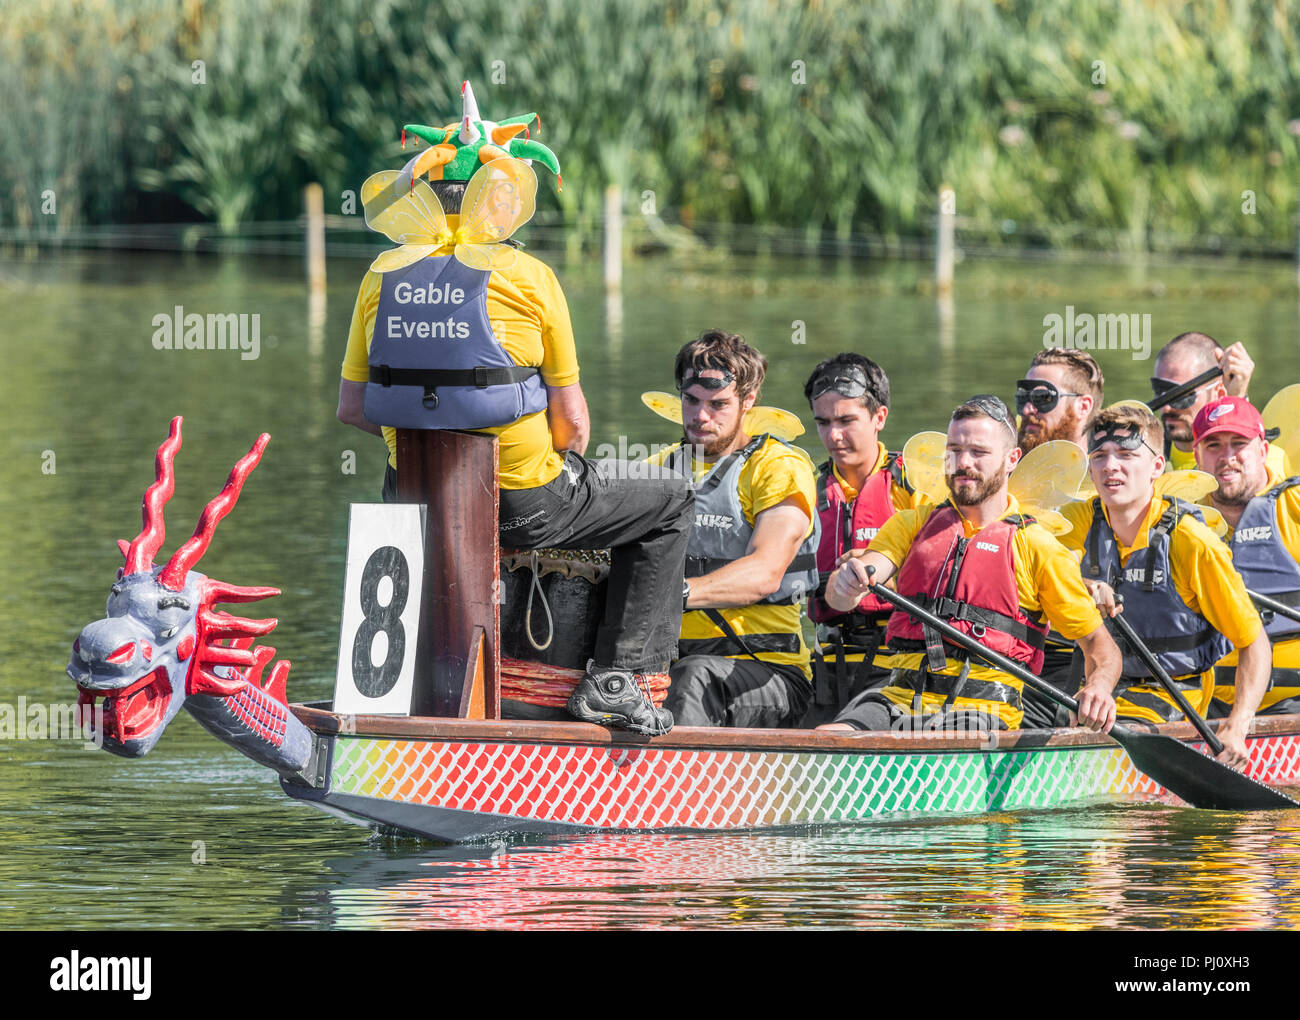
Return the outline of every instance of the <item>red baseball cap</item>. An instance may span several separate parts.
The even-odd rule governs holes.
[[[1209,435],[1220,432],[1230,432],[1252,439],[1265,439],[1265,427],[1259,412],[1245,397],[1227,396],[1207,404],[1197,415],[1193,423],[1193,442],[1198,444]]]

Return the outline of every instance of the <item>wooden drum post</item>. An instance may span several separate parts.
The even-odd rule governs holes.
[[[397,501],[427,505],[424,580],[412,715],[500,719],[498,487],[498,442],[496,437],[458,431],[398,429],[397,434]]]

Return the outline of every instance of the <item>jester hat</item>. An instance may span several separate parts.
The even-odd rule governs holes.
[[[540,129],[540,119],[535,112],[495,122],[481,119],[471,86],[466,80],[461,89],[463,110],[460,122],[441,127],[413,124],[405,124],[402,131],[403,148],[408,133],[424,140],[431,146],[419,153],[403,168],[402,175],[413,180],[425,175],[431,180],[469,181],[479,166],[504,156],[512,156],[530,163],[535,158],[559,177],[560,171],[558,159],[548,147],[528,138],[530,125],[535,121]]]

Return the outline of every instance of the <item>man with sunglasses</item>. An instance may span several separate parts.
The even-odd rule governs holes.
[[[993,650],[1039,673],[1043,659],[1043,641],[1049,625],[1081,647],[1088,677],[1078,696],[1081,725],[1104,731],[1114,722],[1115,706],[1109,694],[1119,674],[1119,655],[1069,553],[1040,524],[1022,514],[1006,483],[1020,455],[1008,410],[999,398],[980,394],[954,410],[947,434],[944,472],[950,495],[944,502],[899,511],[883,525],[868,549],[853,550],[827,583],[826,600],[833,610],[848,611],[867,593],[871,582],[883,583],[896,576],[896,590]],[[942,729],[1013,729],[1021,725],[1022,680],[979,662],[921,621],[899,610],[891,616],[885,635],[890,654],[876,661],[893,669],[887,686],[858,695],[825,730]]]
[[[1087,427],[1102,405],[1104,376],[1096,360],[1085,351],[1062,348],[1049,348],[1035,353],[1025,377],[1017,382],[1016,409],[1020,416],[1018,443],[1023,454],[1054,439],[1073,442],[1086,452]],[[1049,631],[1045,645],[1042,678],[1072,697],[1082,680],[1082,658],[1075,654],[1074,644]],[[1022,728],[1045,729],[1068,725],[1068,713],[1044,695],[1031,689],[1023,692],[1024,716]]]
[[[1099,413],[1089,434],[1089,470],[1098,494],[1093,500],[1068,504],[1060,510],[1072,527],[1060,540],[1081,557],[1081,575],[1099,605],[1111,617],[1121,610],[1115,595],[1123,595],[1123,615],[1198,713],[1208,706],[1215,664],[1234,646],[1239,652],[1235,707],[1219,733],[1225,748],[1220,759],[1237,768],[1246,763],[1245,736],[1268,681],[1270,646],[1226,547],[1203,522],[1198,510],[1176,498],[1156,497],[1155,481],[1164,470],[1160,424],[1148,409],[1118,404]],[[1115,695],[1120,719],[1155,724],[1181,720],[1181,710],[1131,648],[1125,648],[1122,673]]]
[[[1200,502],[1218,509],[1233,532],[1226,537],[1234,564],[1250,589],[1291,607],[1300,608],[1300,477],[1287,478],[1266,462],[1269,449],[1260,412],[1241,397],[1225,397],[1204,406],[1192,425],[1198,469],[1213,475],[1219,486]],[[1259,714],[1285,714],[1300,712],[1300,624],[1278,613],[1260,612],[1271,644],[1271,684],[1261,700]],[[1237,655],[1232,652],[1216,669],[1214,696],[1208,714],[1214,717],[1228,716],[1234,705]]]
[[[840,556],[850,549],[867,547],[877,531],[898,510],[915,506],[922,500],[906,482],[900,453],[888,451],[878,438],[889,414],[890,382],[878,363],[856,353],[841,353],[818,364],[805,384],[804,393],[811,406],[820,438],[830,457],[818,468],[817,489],[821,534],[817,555],[819,588],[808,604],[809,617],[817,624],[818,645],[813,654],[814,698],[799,726],[810,729],[834,717],[839,710],[862,691],[883,684],[890,672],[873,665],[892,606],[869,594],[851,611],[843,614],[825,604],[825,585]]]
[[[670,668],[671,684],[665,706],[681,726],[792,727],[804,713],[811,695],[809,659],[801,628],[802,602],[817,586],[818,525],[813,464],[809,455],[772,435],[749,436],[743,422],[759,395],[767,360],[740,336],[711,329],[679,350],[673,372],[681,400],[684,442],[651,458],[695,482],[695,516],[688,543],[678,659]]]
[[[1224,349],[1212,338],[1200,332],[1187,332],[1173,338],[1157,353],[1151,385],[1154,397],[1158,397],[1212,368],[1221,367],[1224,373],[1196,390],[1166,405],[1159,413],[1165,432],[1163,450],[1169,471],[1196,468],[1192,429],[1194,418],[1206,404],[1228,395],[1246,397],[1255,364],[1239,341]]]
[[[1102,403],[1104,377],[1098,363],[1086,352],[1060,348],[1036,351],[1025,377],[1017,382],[1016,409],[1021,418],[1017,439],[1023,454],[1044,443],[1053,440],[1066,440],[1084,447],[1087,425]]]

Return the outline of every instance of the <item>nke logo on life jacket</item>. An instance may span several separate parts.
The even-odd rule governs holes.
[[[999,551],[999,545],[983,541],[977,541],[975,544],[976,548],[979,550],[995,553]]]
[[[1140,567],[1131,567],[1125,569],[1123,574],[1124,580],[1130,583],[1140,584],[1144,584],[1146,580],[1146,573],[1144,568]],[[1155,570],[1152,576],[1151,583],[1158,586],[1164,583],[1165,575],[1163,570]]]
[[[1273,530],[1271,526],[1266,525],[1262,526],[1250,527],[1236,531],[1233,536],[1234,540],[1239,542],[1268,541],[1272,539],[1273,535]]]
[[[716,528],[729,529],[733,527],[734,521],[733,516],[727,515],[710,513],[696,514],[696,526],[703,528]]]
[[[868,541],[874,538],[880,529],[876,527],[865,527],[854,530],[854,541]]]

